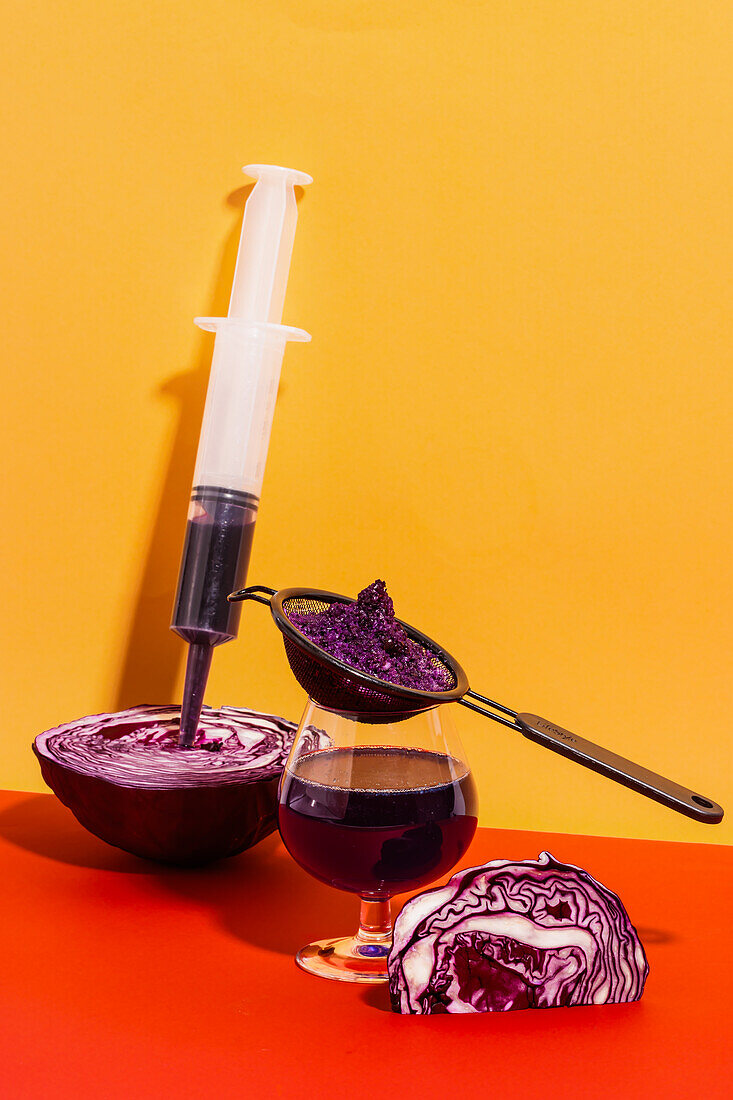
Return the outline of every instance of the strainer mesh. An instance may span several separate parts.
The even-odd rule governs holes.
[[[424,701],[418,696],[408,697],[381,689],[377,681],[371,686],[358,682],[333,663],[330,655],[321,650],[323,657],[319,660],[298,641],[298,636],[283,635],[286,654],[293,674],[309,696],[322,706],[341,711],[364,712],[374,715],[381,712],[387,720],[419,712],[437,704],[428,696]],[[324,612],[333,602],[303,595],[283,600],[282,609],[289,621],[292,614],[309,614]],[[411,637],[412,644],[419,645],[434,666],[447,673],[452,687],[457,683],[454,670],[432,650]],[[298,631],[297,627],[291,623],[291,630]],[[400,686],[394,685],[398,693]]]

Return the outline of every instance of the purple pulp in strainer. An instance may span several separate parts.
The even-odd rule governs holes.
[[[292,613],[288,616],[293,625],[310,640],[326,652],[357,670],[393,684],[424,691],[445,691],[454,685],[447,670],[431,661],[429,653],[410,638],[395,617],[394,607],[384,581],[376,580],[360,592],[355,603],[332,602],[323,612]]]

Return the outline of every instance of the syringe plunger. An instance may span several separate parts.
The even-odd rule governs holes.
[[[242,171],[257,180],[246,205],[228,312],[228,317],[257,322],[281,323],[297,218],[297,208],[294,186],[311,184],[312,178],[303,172],[271,165],[248,165]]]

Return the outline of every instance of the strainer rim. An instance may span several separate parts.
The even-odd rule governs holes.
[[[314,599],[329,603],[336,602],[353,605],[357,599],[329,591],[298,587],[278,590],[271,599],[270,606],[273,619],[281,632],[319,664],[337,670],[348,678],[367,688],[378,689],[381,693],[409,701],[428,700],[436,704],[454,702],[463,697],[469,690],[468,678],[460,663],[446,650],[431,638],[403,620],[396,619],[411,639],[436,656],[452,673],[456,682],[454,687],[439,692],[412,688],[386,681],[370,674],[364,673],[324,650],[304,634],[291,622],[282,605],[291,599]]]

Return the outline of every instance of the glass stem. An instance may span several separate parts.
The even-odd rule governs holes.
[[[390,948],[392,940],[392,923],[390,899],[369,899],[361,897],[359,928],[356,938],[361,944],[379,945]]]

